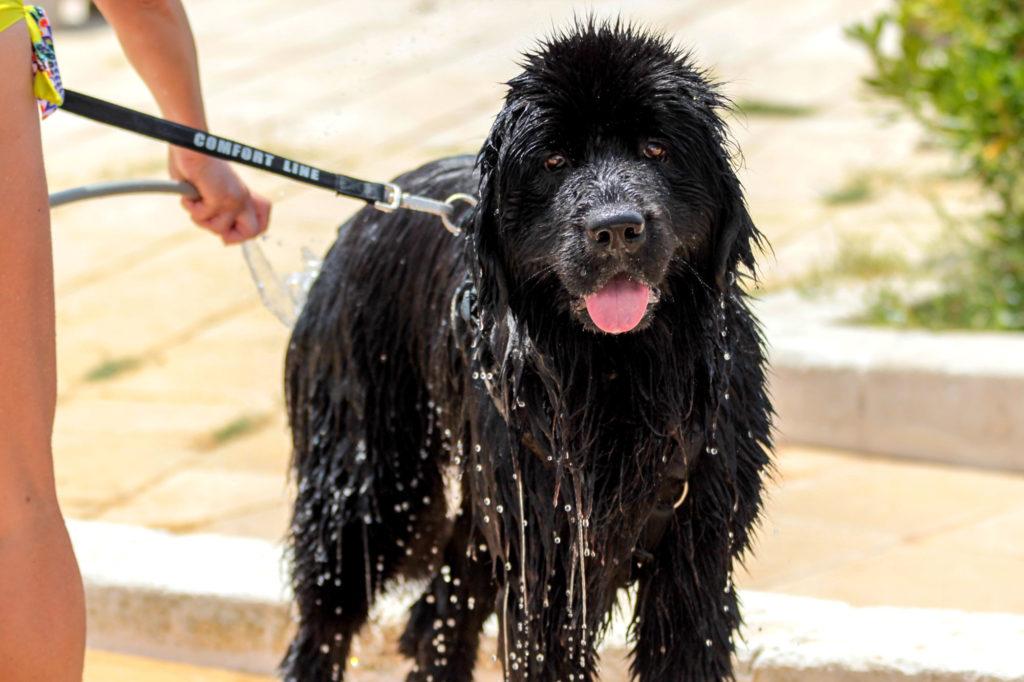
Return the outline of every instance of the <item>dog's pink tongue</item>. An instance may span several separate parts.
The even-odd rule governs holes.
[[[597,292],[586,297],[585,302],[589,315],[596,326],[604,332],[616,334],[630,331],[638,325],[643,318],[649,301],[650,289],[645,285],[630,280],[622,275],[611,280]]]

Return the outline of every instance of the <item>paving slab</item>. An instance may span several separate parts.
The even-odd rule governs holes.
[[[185,679],[191,682],[270,682],[276,679],[268,676],[250,675],[234,671],[212,668],[201,668],[189,665],[142,657],[95,650],[89,650],[86,654],[83,682],[180,682]]]
[[[232,471],[185,470],[176,472],[150,487],[141,494],[111,508],[98,516],[100,520],[162,527],[177,532],[189,532],[220,522],[267,509],[280,509],[286,498],[286,490],[281,475]]]
[[[860,455],[856,456],[807,448],[788,447],[780,449],[778,487],[770,487],[766,516],[756,540],[754,554],[737,583],[748,588],[848,602],[860,606],[902,606],[1024,613],[1024,596],[1013,576],[1023,574],[1020,525],[1024,519],[1024,476]]]
[[[812,570],[804,577],[780,581],[772,585],[773,592],[821,597],[825,595],[832,599],[869,606],[913,605],[928,608],[946,609],[955,607],[975,612],[995,612],[1024,613],[1024,593],[1018,585],[1024,568],[1021,559],[1004,548],[993,551],[958,548],[953,550],[943,533],[929,539],[895,546],[821,570]]]

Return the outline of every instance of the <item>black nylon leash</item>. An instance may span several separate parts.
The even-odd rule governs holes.
[[[331,172],[197,129],[159,118],[70,90],[66,90],[62,109],[80,116],[211,156],[253,167],[301,182],[332,190],[342,195],[372,203],[385,203],[393,201],[389,184],[370,182]]]
[[[456,214],[456,205],[462,203],[471,207],[476,205],[477,199],[469,194],[457,193],[441,200],[405,193],[395,182],[375,183],[328,171],[200,130],[143,113],[71,90],[66,90],[61,109],[77,115],[200,153],[266,171],[300,182],[331,190],[341,195],[365,201],[377,209],[386,212],[405,209],[431,214],[440,218],[445,228],[453,234],[460,234],[459,218]]]

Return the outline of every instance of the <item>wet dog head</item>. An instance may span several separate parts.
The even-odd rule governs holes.
[[[478,289],[484,305],[509,306],[519,316],[542,307],[592,332],[616,334],[643,330],[658,314],[659,302],[683,277],[718,288],[740,263],[753,267],[750,243],[755,234],[730,162],[726,129],[718,113],[727,104],[685,54],[678,51],[665,39],[625,25],[582,22],[525,56],[522,73],[510,81],[506,101],[479,156],[481,205],[469,236]]]

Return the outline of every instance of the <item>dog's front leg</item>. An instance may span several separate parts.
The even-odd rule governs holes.
[[[417,662],[407,678],[408,682],[468,682],[472,680],[482,626],[493,610],[495,593],[490,556],[473,528],[469,510],[465,508],[456,522],[452,536],[444,551],[442,568],[432,579],[426,591],[413,607],[410,619],[400,644],[400,651]]]
[[[498,652],[508,682],[590,682],[594,679],[597,660],[594,645],[594,633],[598,632],[604,615],[602,598],[592,592],[584,600],[580,594],[580,575],[566,574],[562,565],[556,565],[550,574],[534,570],[547,564],[543,560],[531,568],[528,562],[525,577],[517,563],[518,557],[513,553],[505,565],[506,570],[498,573],[499,590],[495,610],[499,620]],[[539,579],[541,575],[548,575],[546,580]]]
[[[633,673],[640,682],[709,682],[733,679],[731,659],[733,651],[733,633],[739,623],[735,591],[731,575],[734,547],[730,534],[728,494],[717,487],[714,479],[699,477],[692,481],[690,497],[676,512],[650,562],[640,573],[634,625]]]
[[[554,609],[566,609],[565,602],[552,591],[549,612],[525,615],[515,605],[520,601],[520,591],[516,584],[517,577],[511,577],[511,585],[501,587],[496,606],[499,623],[498,652],[507,682],[592,682],[595,659],[591,646],[585,642],[583,634],[573,628],[567,627]]]

